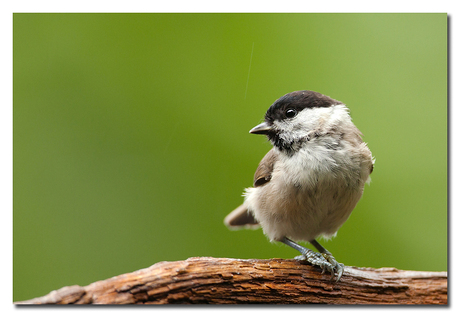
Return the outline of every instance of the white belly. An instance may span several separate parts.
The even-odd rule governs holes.
[[[359,166],[345,168],[327,161],[313,162],[299,156],[303,160],[296,162],[291,157],[288,163],[281,161],[275,165],[271,180],[267,183],[259,187],[246,189],[245,196],[245,204],[261,225],[264,232],[270,240],[278,240],[286,236],[294,240],[311,241],[319,236],[332,237],[348,218],[362,195],[365,181],[367,180],[368,175],[363,174]]]

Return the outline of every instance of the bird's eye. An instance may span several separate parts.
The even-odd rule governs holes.
[[[292,117],[296,116],[297,112],[295,109],[289,108],[291,109],[287,109],[285,114],[287,118],[294,118]]]

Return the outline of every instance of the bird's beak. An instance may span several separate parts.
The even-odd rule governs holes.
[[[270,125],[266,122],[264,122],[256,126],[249,131],[249,133],[256,134],[268,134],[271,129],[271,125]]]

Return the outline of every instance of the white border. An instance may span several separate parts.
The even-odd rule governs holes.
[[[15,308],[12,304],[12,101],[12,12],[19,12],[445,12],[449,14],[450,65],[449,69],[450,79],[449,86],[450,92],[450,218],[449,230],[450,236],[450,275],[449,295],[450,309],[440,309],[433,307],[415,307],[417,316],[430,316],[441,313],[451,315],[459,309],[458,298],[453,286],[459,281],[455,269],[459,259],[454,247],[458,248],[458,235],[455,229],[458,225],[458,169],[455,165],[459,158],[458,151],[459,112],[455,97],[458,90],[455,78],[458,73],[457,61],[457,7],[454,1],[420,1],[388,0],[383,2],[373,1],[339,1],[335,0],[297,1],[288,0],[278,1],[245,1],[237,0],[225,2],[197,1],[146,1],[132,0],[123,2],[88,0],[74,1],[28,1],[3,1],[0,12],[2,53],[1,66],[1,90],[2,102],[0,108],[0,136],[2,153],[0,198],[1,204],[1,237],[2,271],[7,278],[3,279],[4,283],[1,288],[1,311],[9,313],[4,316],[34,314],[38,308]],[[234,314],[246,314],[263,313],[264,317],[279,314],[282,307],[269,307],[265,306],[255,309],[239,309],[227,307],[214,307],[207,309],[194,309],[180,310],[188,315],[209,315],[234,316]],[[371,307],[353,309],[353,315],[367,317],[370,313],[374,316],[384,316],[395,313],[408,314],[407,308],[399,307],[390,311]],[[325,307],[317,308],[303,306],[295,309],[289,309],[288,314],[309,313],[298,309],[315,309],[317,313],[332,313],[338,315],[350,312],[350,309],[340,308],[325,312]],[[46,315],[80,315],[84,313],[79,309],[56,309],[46,308]],[[149,309],[136,309],[136,314],[140,315],[163,314],[172,314],[171,308],[165,309],[156,308],[154,312]],[[112,315],[126,315],[126,309],[117,309],[113,307],[107,307],[103,310],[110,309]],[[84,314],[96,314],[96,309],[85,309]]]

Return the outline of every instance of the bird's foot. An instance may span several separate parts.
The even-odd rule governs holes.
[[[337,272],[337,277],[336,282],[339,281],[344,271],[344,264],[337,262],[333,256],[329,253],[323,253],[323,254],[307,249],[310,252],[304,252],[306,253],[295,257],[296,260],[306,261],[312,265],[319,266],[322,270],[323,275],[326,271],[331,273],[331,281]]]

